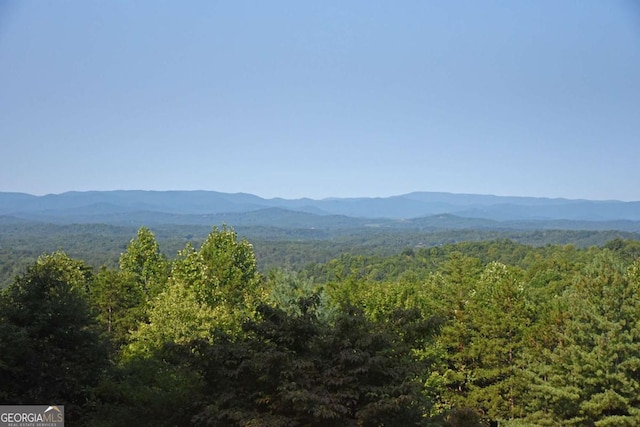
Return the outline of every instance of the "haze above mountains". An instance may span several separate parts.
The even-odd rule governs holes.
[[[210,191],[124,191],[107,191],[71,192],[41,196],[18,193],[0,193],[0,221],[4,223],[21,222],[41,222],[62,224],[83,223],[98,223],[122,225],[184,224],[215,225],[226,223],[233,226],[246,226],[250,225],[295,228],[315,227],[342,228],[369,226],[436,228],[543,228],[640,230],[640,202],[604,201],[517,197],[429,192],[415,192],[397,196],[373,198],[284,199],[280,198],[265,199],[255,195],[243,193],[225,193]]]

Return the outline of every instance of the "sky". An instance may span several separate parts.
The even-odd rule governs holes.
[[[0,191],[45,194],[72,191],[131,189],[156,190],[207,190],[250,193],[268,198],[383,197],[421,191],[604,200],[640,201],[640,4],[634,0],[547,0],[525,1],[432,0],[364,1],[172,1],[0,0]]]

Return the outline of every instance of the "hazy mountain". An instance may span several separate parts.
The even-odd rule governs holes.
[[[266,199],[251,194],[239,193],[233,194],[208,191],[88,191],[36,196],[19,193],[0,193],[0,216],[11,217],[13,221],[23,220],[58,223],[146,224],[219,224],[225,222],[232,225],[263,225],[304,228],[321,227],[325,228],[374,226],[379,227],[454,228],[547,228],[546,223],[572,228],[578,224],[588,229],[601,229],[607,225],[637,230],[636,221],[640,221],[640,202],[600,201],[442,193],[434,192],[416,192],[392,197],[372,198],[284,199],[280,198]]]

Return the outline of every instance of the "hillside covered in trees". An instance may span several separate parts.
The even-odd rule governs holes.
[[[431,192],[418,192],[386,197],[328,198],[318,200],[309,198],[293,199],[274,198],[268,199],[245,193],[224,193],[212,191],[159,191],[122,190],[106,191],[69,192],[39,196],[21,193],[0,192],[0,223],[14,223],[34,222],[64,224],[156,225],[167,224],[207,225],[225,223],[241,226],[256,226],[335,228],[373,227],[425,229],[470,227],[500,229],[545,229],[550,228],[640,231],[640,202],[607,201],[554,198],[519,197]]]
[[[81,255],[55,251],[33,258],[0,293],[0,401],[10,404],[53,402],[64,405],[69,425],[112,426],[134,425],[147,426],[350,426],[491,426],[632,426],[640,424],[640,296],[640,242],[617,237],[599,246],[564,244],[533,246],[502,238],[425,246],[409,245],[392,253],[343,253],[327,260],[290,268],[259,269],[255,246],[229,227],[214,228],[196,245],[186,242],[171,256],[150,229],[143,227],[126,244],[115,263],[92,267]]]
[[[441,228],[417,229],[413,228],[397,229],[363,227],[347,228],[316,227],[312,228],[299,225],[291,225],[287,227],[265,226],[233,226],[239,236],[252,242],[259,271],[265,274],[273,268],[285,268],[297,271],[304,268],[309,264],[326,263],[345,254],[368,256],[391,256],[409,248],[415,249],[436,247],[461,242],[477,242],[495,240],[508,240],[537,247],[571,244],[579,248],[602,246],[615,239],[640,240],[640,233],[620,231],[615,229],[597,230],[546,229],[477,229],[471,224],[462,221],[457,228],[450,225],[456,220],[449,218],[449,225]],[[125,251],[128,243],[138,228],[131,226],[122,226],[103,224],[58,224],[25,222],[16,224],[0,224],[0,289],[9,285],[17,274],[21,273],[43,253],[62,251],[71,257],[82,259],[88,266],[97,269],[104,265],[111,268],[117,267],[121,253]],[[163,255],[172,260],[187,243],[198,248],[211,232],[211,226],[175,224],[154,225],[154,233]]]

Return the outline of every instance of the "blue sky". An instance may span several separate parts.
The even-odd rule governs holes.
[[[0,190],[43,194],[77,190],[142,189],[159,190],[209,190],[253,193],[267,198],[387,196],[420,191],[598,199],[640,200],[640,7],[634,0],[438,1],[94,1],[0,0]]]

